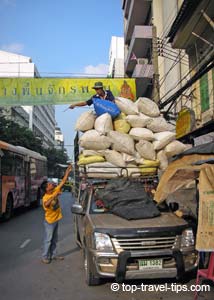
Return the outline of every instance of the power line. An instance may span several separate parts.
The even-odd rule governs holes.
[[[199,79],[205,74],[211,70],[214,66],[214,60],[213,62],[214,56],[213,54],[208,61],[202,65],[198,71],[199,72],[196,72],[194,76],[182,87],[166,100],[162,103],[160,104],[160,108],[163,108],[170,103],[176,101],[176,100],[183,92],[184,91]],[[166,115],[169,111],[169,107],[166,113]]]
[[[209,54],[209,52],[204,54],[201,58],[200,61],[195,63],[191,69],[189,69],[176,85],[169,90],[160,100],[160,103],[163,98],[164,98],[173,90],[180,84],[182,83],[182,81],[186,79],[196,67],[196,66],[201,64],[206,57],[213,52],[211,49]]]

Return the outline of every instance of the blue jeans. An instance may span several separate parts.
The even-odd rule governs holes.
[[[54,223],[51,224],[46,221],[44,221],[44,227],[45,231],[44,233],[43,250],[42,257],[45,259],[50,259],[56,256],[57,255],[56,250],[57,243],[58,239],[58,221]]]

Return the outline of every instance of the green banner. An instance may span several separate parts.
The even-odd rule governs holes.
[[[135,100],[136,96],[136,92],[135,79],[123,78],[81,78],[76,79],[70,78],[0,78],[0,106],[26,105],[69,104],[80,102],[88,99],[95,94],[95,90],[92,88],[97,81],[101,81],[103,84],[105,89],[110,89],[114,96],[119,96]]]

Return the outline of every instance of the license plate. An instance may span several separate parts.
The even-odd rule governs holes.
[[[139,268],[140,270],[147,269],[162,269],[162,263],[163,263],[162,259],[152,259],[146,260],[146,259],[144,260],[139,260]]]

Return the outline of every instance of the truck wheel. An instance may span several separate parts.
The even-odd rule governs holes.
[[[8,195],[6,205],[6,210],[4,214],[3,215],[3,219],[4,221],[8,221],[12,216],[13,210],[13,199],[12,195]]]
[[[99,285],[101,281],[101,280],[94,270],[95,268],[92,258],[88,250],[86,249],[84,249],[84,260],[85,274],[86,282],[88,286],[92,286]]]

